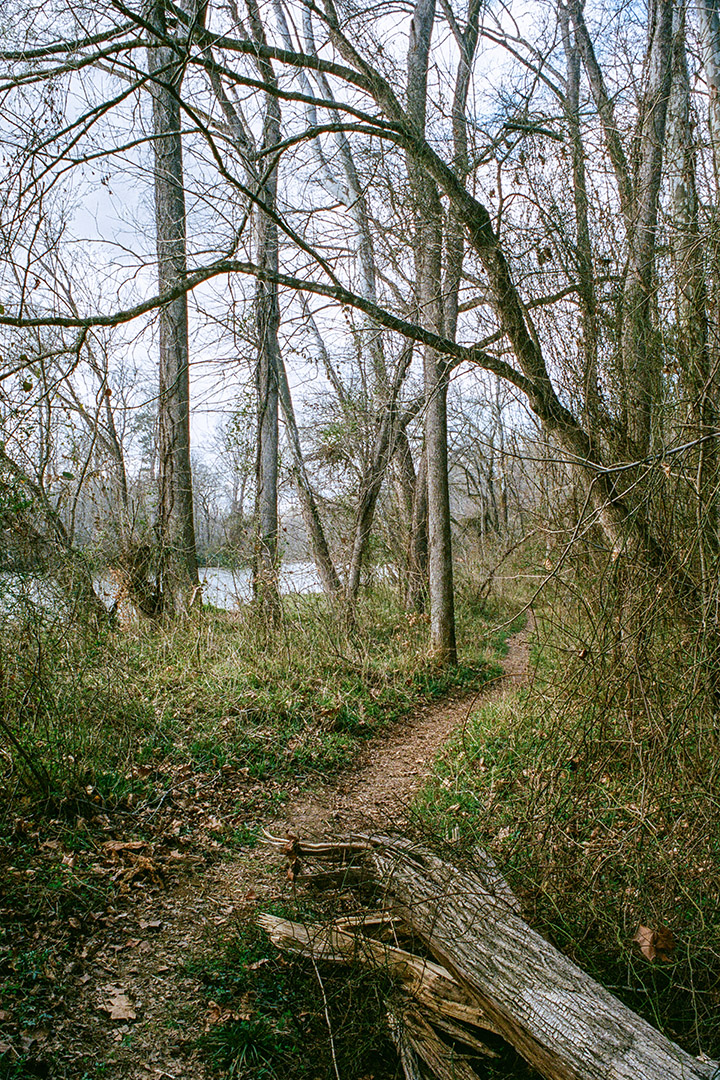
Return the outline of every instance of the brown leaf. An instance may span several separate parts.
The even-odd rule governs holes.
[[[205,1026],[206,1030],[215,1025],[226,1023],[230,1021],[247,1020],[251,1019],[251,1013],[244,1011],[235,1011],[225,1006],[220,1005],[213,1001],[208,1002],[208,1011],[205,1022]]]
[[[655,946],[658,954],[658,958],[662,960],[669,960],[675,948],[675,940],[671,931],[667,928],[662,926],[657,928]]]
[[[110,1019],[117,1020],[134,1020],[136,1017],[136,1013],[132,1006],[131,1002],[122,988],[110,986],[106,988],[108,995],[107,999],[99,1006],[101,1010],[109,1013]]]
[[[258,960],[246,966],[248,971],[253,971],[265,966],[271,962],[269,957],[265,957]]]
[[[643,955],[651,962],[655,960],[668,961],[675,947],[675,942],[671,931],[664,927],[660,927],[656,930],[640,925],[633,940],[638,944]]]

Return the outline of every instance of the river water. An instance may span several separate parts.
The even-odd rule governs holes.
[[[66,601],[56,582],[41,575],[0,572],[0,614],[8,614],[20,605],[31,605],[54,611],[62,610]],[[252,597],[252,582],[250,569],[232,570],[214,567],[202,567],[199,572],[204,601],[224,610],[235,610]],[[316,593],[321,591],[321,585],[314,564],[307,562],[291,562],[282,565],[280,571],[280,588],[283,595]],[[107,606],[111,607],[117,595],[117,586],[110,578],[100,577],[95,580],[96,591]]]
[[[203,600],[226,610],[232,610],[252,598],[252,583],[251,572],[248,568],[234,571],[215,567],[202,567],[199,572],[200,579],[203,584]],[[283,563],[280,569],[280,590],[284,595],[316,593],[321,591],[321,584],[314,564],[307,562]]]

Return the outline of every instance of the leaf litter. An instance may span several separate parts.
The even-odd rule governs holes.
[[[12,925],[5,954],[0,945],[0,961],[29,952],[46,956],[32,993],[20,994],[15,1002],[0,1002],[0,1054],[21,1052],[33,1030],[43,1034],[43,1059],[78,1077],[101,1062],[106,1080],[147,1080],[148,1074],[196,1080],[210,1076],[195,1043],[203,1030],[232,1021],[252,1018],[252,1002],[240,1008],[209,1000],[191,968],[194,958],[216,947],[223,930],[252,913],[257,903],[277,896],[280,876],[275,861],[263,851],[246,850],[240,858],[229,840],[234,829],[267,825],[306,835],[331,823],[357,827],[408,805],[440,746],[465,719],[472,699],[466,695],[420,708],[414,718],[370,739],[355,770],[344,773],[315,795],[296,794],[279,818],[269,810],[288,789],[272,779],[252,784],[242,770],[221,769],[209,776],[187,766],[136,767],[144,781],[161,772],[165,790],[158,798],[116,813],[90,804],[87,819],[46,821],[42,836],[27,819],[17,826],[28,850],[29,871],[62,873],[72,914],[63,910],[48,890],[43,908],[21,919],[2,896],[0,913]],[[33,997],[41,1007],[36,1012],[53,1016],[49,1027],[28,1024],[19,1016]],[[525,668],[527,649],[523,642],[511,649],[504,666],[512,674]],[[0,845],[0,876],[12,853]],[[27,868],[10,864],[17,880]],[[72,891],[85,887],[82,900]]]

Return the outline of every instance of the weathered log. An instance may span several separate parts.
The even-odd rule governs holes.
[[[385,904],[393,909],[455,979],[474,995],[494,1028],[549,1080],[717,1080],[720,1076],[719,1063],[698,1060],[667,1039],[549,944],[521,918],[492,864],[471,871],[454,867],[429,849],[399,838],[376,836],[340,842],[337,849],[346,857],[359,858],[381,887]],[[312,850],[297,842],[296,857],[332,857],[332,844],[313,845]]]
[[[421,1070],[419,1057],[400,1018],[394,1009],[389,1008],[387,1014],[389,1031],[397,1049],[405,1080],[424,1080]]]
[[[414,1080],[419,1073],[416,1063],[416,1058],[421,1058],[437,1080],[477,1080],[477,1074],[465,1059],[440,1039],[421,1012],[410,1007],[405,1007],[400,1014],[396,1013],[390,1028],[395,1030],[395,1040],[400,1052],[401,1060],[405,1073]],[[412,1050],[412,1055],[407,1055],[409,1070],[403,1059],[403,1048]]]
[[[294,922],[262,913],[258,918],[258,925],[266,931],[275,945],[280,949],[312,957],[315,961],[368,963],[388,971],[417,1003],[424,1006],[441,1021],[457,1021],[486,1030],[494,1030],[492,1023],[480,1006],[475,995],[465,987],[459,985],[444,968],[430,960],[419,957],[405,950],[334,927],[328,927]],[[478,1048],[478,1043],[470,1035],[467,1044]],[[483,1046],[483,1052],[492,1053]]]

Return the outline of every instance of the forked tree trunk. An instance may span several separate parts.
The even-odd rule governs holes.
[[[435,660],[442,665],[454,665],[457,660],[455,625],[447,446],[447,397],[448,371],[444,359],[427,345],[424,351],[425,442],[428,502],[428,589],[430,605],[430,649]],[[415,258],[417,299],[422,324],[439,333],[443,333],[442,272],[442,211],[435,181],[409,155],[408,164],[415,216]],[[408,52],[408,116],[417,133],[424,133],[427,107],[427,66],[435,15],[435,0],[417,0],[411,25]]]

